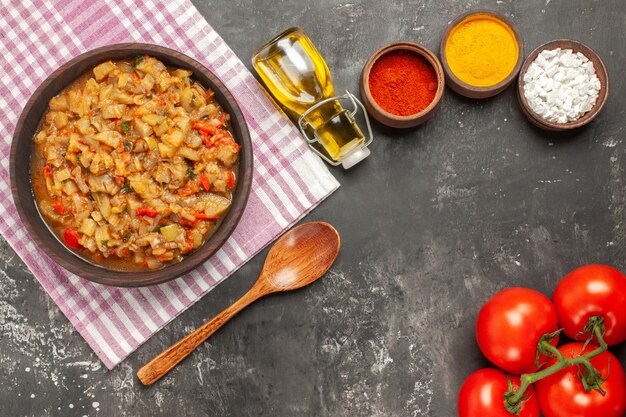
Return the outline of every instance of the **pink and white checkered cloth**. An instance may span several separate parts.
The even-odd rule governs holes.
[[[0,151],[4,157],[0,164],[0,232],[19,255],[55,302],[108,368],[114,367],[162,327],[226,278],[334,191],[339,185],[318,157],[311,152],[295,128],[275,107],[243,64],[188,0],[162,2],[155,0],[108,0],[95,2],[80,0],[0,0],[0,79]],[[222,249],[206,263],[186,276],[162,285],[137,289],[121,289],[94,284],[63,270],[35,245],[20,222],[13,203],[9,186],[8,159],[12,135],[21,110],[38,85],[60,65],[79,54],[102,45],[133,41],[158,44],[178,50],[198,60],[215,73],[231,91],[242,109],[252,136],[255,170],[250,199],[239,225]]]

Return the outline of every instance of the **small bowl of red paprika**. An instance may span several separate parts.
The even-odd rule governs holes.
[[[408,128],[422,124],[434,116],[441,102],[445,86],[445,77],[441,63],[435,54],[420,44],[408,41],[400,41],[381,47],[371,56],[365,65],[361,75],[360,84],[360,91],[363,102],[369,114],[382,124],[395,128]]]

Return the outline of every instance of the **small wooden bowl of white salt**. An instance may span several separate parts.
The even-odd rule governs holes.
[[[532,124],[549,131],[564,131],[578,128],[592,121],[600,112],[608,99],[609,89],[608,73],[603,62],[596,52],[585,44],[569,39],[559,39],[543,44],[531,52],[523,64],[518,77],[518,101],[523,113]]]

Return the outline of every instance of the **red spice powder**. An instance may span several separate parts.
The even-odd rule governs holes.
[[[385,54],[378,59],[372,67],[369,79],[369,86],[371,94],[376,103],[386,111],[392,114],[400,116],[407,116],[415,114],[426,108],[434,99],[438,85],[436,72],[432,65],[422,56],[417,53],[410,51],[396,50]]]

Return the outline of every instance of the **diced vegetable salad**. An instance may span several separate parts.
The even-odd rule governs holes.
[[[166,67],[163,63],[149,56],[140,56],[131,61],[108,61],[97,66],[52,99],[35,139],[32,170],[34,194],[42,216],[68,247],[100,264],[117,269],[158,269],[169,263],[180,261],[182,256],[201,246],[218,225],[231,203],[231,194],[236,185],[239,148],[230,131],[229,117],[214,99],[212,91],[191,80],[191,71]]]

